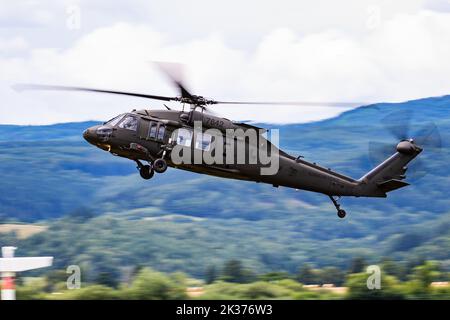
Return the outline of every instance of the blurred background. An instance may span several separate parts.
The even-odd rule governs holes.
[[[207,1],[169,1],[162,3],[135,0],[117,6],[104,1],[24,1],[16,4],[2,1],[0,8],[0,192],[0,245],[18,246],[17,256],[54,255],[53,267],[20,274],[17,299],[215,299],[230,298],[339,299],[352,298],[449,299],[450,245],[450,155],[448,150],[450,101],[450,5],[448,1],[379,1],[307,2],[292,1],[213,4]],[[412,186],[391,193],[387,199],[343,199],[342,203],[349,216],[340,220],[327,197],[306,192],[192,174],[173,169],[144,182],[131,161],[114,157],[90,145],[81,138],[84,129],[133,108],[164,108],[159,103],[141,99],[68,93],[18,93],[10,87],[17,81],[76,85],[170,95],[176,92],[149,62],[157,60],[183,62],[191,91],[219,99],[354,101],[366,102],[361,108],[219,107],[215,111],[234,120],[251,120],[259,125],[280,130],[280,146],[285,150],[358,179],[371,168],[370,143],[397,143],[385,128],[385,118],[394,111],[409,115],[402,118],[414,129],[433,122],[442,138],[442,149],[421,154],[426,166],[408,172]],[[377,265],[381,268],[381,290],[368,290],[366,266]],[[66,268],[76,264],[81,270],[81,289],[68,290]]]

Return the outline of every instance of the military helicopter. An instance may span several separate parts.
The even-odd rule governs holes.
[[[404,136],[396,146],[396,152],[383,161],[359,179],[355,179],[289,154],[274,146],[266,136],[266,130],[247,123],[237,122],[211,114],[208,107],[219,104],[314,105],[310,102],[263,102],[219,101],[192,94],[186,87],[182,80],[166,67],[159,65],[180,91],[180,96],[174,97],[81,87],[31,84],[16,85],[16,89],[79,91],[125,95],[163,101],[176,101],[182,104],[183,110],[173,110],[165,105],[165,110],[135,110],[121,114],[102,124],[85,129],[83,138],[93,145],[116,156],[127,158],[135,162],[142,178],[151,179],[155,172],[161,174],[171,167],[214,176],[271,184],[275,187],[281,186],[309,191],[323,194],[329,197],[336,209],[339,218],[344,218],[347,212],[340,207],[339,199],[344,196],[363,197],[387,197],[387,193],[410,184],[404,181],[408,163],[423,151],[418,139]],[[229,144],[229,138],[213,144],[220,140],[217,135],[205,134],[209,129],[213,129],[221,135],[226,136],[226,132],[239,130],[245,134],[244,138],[235,136],[232,140],[243,146],[245,162],[236,161],[238,145],[231,148],[218,148],[221,144],[225,145]],[[269,154],[277,154],[278,169],[270,174],[261,174],[261,170],[269,166],[258,158],[256,162],[250,163],[251,154],[257,153],[263,149],[270,150]],[[192,154],[208,155],[230,160],[229,153],[233,153],[230,161],[211,163],[202,158],[200,162],[176,162],[173,157],[176,147],[180,155],[189,154],[188,159],[193,157]],[[245,136],[248,131],[256,131],[257,142],[251,142]],[[196,123],[201,125],[200,134],[194,132]],[[342,103],[341,106],[349,106],[349,103]],[[185,105],[189,105],[189,109],[185,111]]]

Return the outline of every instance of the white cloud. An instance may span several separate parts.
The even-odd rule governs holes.
[[[170,95],[176,94],[164,77],[148,63],[152,60],[178,61],[186,64],[188,79],[193,92],[218,99],[265,100],[386,101],[398,101],[450,93],[450,13],[422,10],[412,13],[398,13],[387,19],[384,14],[379,24],[357,32],[331,27],[315,32],[301,33],[290,27],[275,28],[266,34],[253,49],[240,49],[230,45],[220,31],[196,39],[173,43],[170,33],[157,31],[147,25],[135,23],[119,23],[92,31],[83,36],[67,49],[31,48],[26,56],[0,55],[0,91],[3,101],[0,107],[0,123],[45,123],[109,118],[116,113],[126,111],[134,107],[161,107],[161,102],[123,97],[68,93],[15,93],[8,86],[15,82],[32,82],[80,85]],[[230,118],[275,122],[297,122],[324,118],[336,114],[340,110],[329,108],[263,107],[217,106],[218,112]],[[1,43],[0,48],[6,48],[17,40],[13,38]],[[22,38],[20,47],[27,48]]]
[[[14,55],[18,53],[18,52],[22,52],[28,49],[28,45],[26,41],[26,40],[21,37],[12,37],[14,38],[10,38],[6,39],[0,38],[0,55]]]

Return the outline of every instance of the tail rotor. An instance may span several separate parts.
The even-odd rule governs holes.
[[[369,141],[369,160],[372,166],[374,166],[387,157],[391,155],[396,151],[403,151],[407,152],[407,148],[412,147],[418,147],[424,150],[423,154],[408,165],[408,181],[416,181],[426,176],[429,171],[427,167],[428,160],[436,156],[440,153],[442,146],[442,140],[437,126],[432,122],[421,124],[417,129],[412,123],[413,111],[409,110],[400,110],[389,114],[381,120],[384,128],[394,137],[397,139],[398,146],[393,143],[374,141]]]

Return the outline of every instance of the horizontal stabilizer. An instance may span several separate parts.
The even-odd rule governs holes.
[[[404,187],[409,185],[410,184],[401,180],[395,179],[389,179],[391,180],[384,181],[380,183],[377,184],[380,189],[384,192],[388,192]]]
[[[0,272],[18,272],[30,270],[40,268],[47,267],[52,265],[53,257],[15,257],[13,258],[0,258]]]

